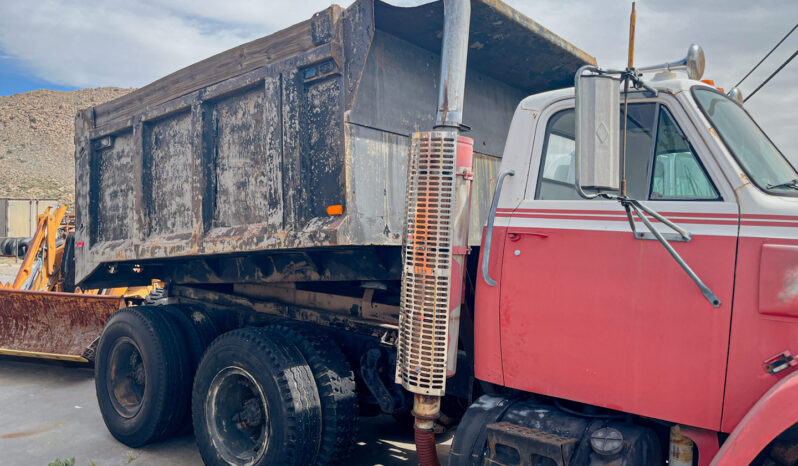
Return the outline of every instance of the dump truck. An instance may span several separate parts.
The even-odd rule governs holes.
[[[357,416],[378,413],[412,418],[420,463],[437,464],[434,435],[458,423],[448,464],[795,464],[798,413],[795,347],[798,336],[795,272],[798,261],[797,173],[737,101],[702,81],[703,52],[693,46],[684,61],[637,69],[609,70],[597,67],[594,58],[498,0],[448,0],[402,9],[377,0],[356,0],[349,8],[331,7],[301,23],[197,63],[113,101],[80,112],[76,119],[76,280],[87,289],[146,283],[157,277],[166,283],[163,305],[124,308],[109,318],[95,351],[95,384],[102,417],[113,437],[133,448],[193,429],[206,464],[342,464],[351,452]]]

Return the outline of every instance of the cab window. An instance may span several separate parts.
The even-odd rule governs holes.
[[[665,108],[660,107],[653,175],[651,186],[650,199],[691,200],[710,200],[718,198],[718,194],[708,177],[687,139],[681,132],[670,114]]]
[[[558,112],[551,117],[547,125],[544,147],[544,160],[538,184],[538,192],[537,199],[581,199],[574,187],[575,180],[574,163],[575,137],[574,139],[575,128],[574,109],[569,109]]]
[[[659,200],[674,199],[717,199],[718,195],[691,146],[666,108],[656,103],[629,104],[626,145],[627,149],[626,166],[627,193],[630,198]],[[545,200],[581,200],[574,186],[575,179],[574,150],[575,118],[573,108],[557,112],[549,119],[545,136],[541,170],[537,184],[536,199]],[[623,129],[623,112],[621,112],[621,132]]]
[[[704,86],[693,86],[692,91],[695,99],[704,114],[729,150],[755,185],[770,194],[782,196],[798,196],[798,173],[790,163],[756,124],[743,107],[715,90]]]

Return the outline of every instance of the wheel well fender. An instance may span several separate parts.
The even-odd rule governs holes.
[[[716,466],[750,464],[755,458],[771,441],[798,421],[798,388],[798,372],[794,372],[777,383],[762,396],[734,429],[713,460],[711,465]]]

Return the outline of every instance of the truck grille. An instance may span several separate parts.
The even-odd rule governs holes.
[[[444,395],[446,378],[448,319],[450,303],[453,212],[455,197],[457,132],[444,131],[413,133],[408,168],[405,233],[403,251],[403,272],[396,380],[406,389],[415,393],[440,396]]]

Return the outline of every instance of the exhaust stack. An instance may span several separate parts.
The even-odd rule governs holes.
[[[444,25],[441,56],[441,71],[436,121],[433,131],[413,133],[408,168],[401,305],[398,342],[396,382],[414,394],[415,436],[420,463],[424,465],[438,465],[434,436],[447,376],[454,375],[456,358],[467,246],[472,170],[473,140],[459,135],[462,124],[471,7],[470,0],[444,0]]]
[[[434,129],[442,128],[459,130],[462,123],[469,33],[471,10],[470,0],[443,0],[444,6],[444,25],[441,55],[441,68],[439,88],[438,107]]]

